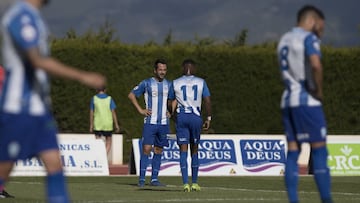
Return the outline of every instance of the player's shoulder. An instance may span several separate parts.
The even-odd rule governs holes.
[[[36,13],[34,8],[32,8],[27,4],[24,2],[20,1],[18,2],[17,2],[10,7],[4,15],[4,20],[10,22],[14,20],[20,20],[23,22],[21,23],[26,23],[26,21],[28,21],[32,19],[32,18],[35,14]]]

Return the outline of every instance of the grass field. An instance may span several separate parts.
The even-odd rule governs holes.
[[[191,202],[198,203],[221,202],[227,203],[236,202],[245,202],[254,203],[261,202],[286,203],[287,199],[282,177],[265,177],[261,176],[253,177],[244,176],[224,177],[199,177],[199,183],[202,187],[201,192],[194,192],[186,193],[182,192],[181,177],[160,177],[160,180],[168,186],[166,187],[152,187],[147,185],[141,189],[137,187],[137,177],[133,176],[112,176],[108,177],[67,177],[68,185],[73,203],[132,203],[169,202],[173,203],[178,202]],[[15,202],[37,203],[44,202],[44,190],[43,177],[13,177],[7,185],[7,191],[15,196],[15,199],[0,199],[0,203]],[[351,203],[360,202],[360,177],[332,177],[333,188],[332,188],[334,201],[337,203]],[[301,202],[312,203],[320,202],[312,176],[304,176],[300,177],[299,190],[299,194]]]

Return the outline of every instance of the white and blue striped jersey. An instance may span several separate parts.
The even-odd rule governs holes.
[[[281,101],[281,108],[304,106],[321,106],[321,102],[310,95],[310,91],[316,89],[315,84],[313,79],[311,67],[309,61],[309,57],[314,54],[321,56],[320,47],[320,41],[316,35],[301,28],[297,27],[283,35],[278,45],[277,51],[278,53],[278,58],[281,70],[282,77],[285,87]]]
[[[20,1],[15,4],[4,15],[1,22],[2,40],[2,54],[4,66],[6,74],[4,83],[0,99],[0,111],[13,114],[17,114],[44,115],[48,111],[50,103],[49,94],[49,84],[47,75],[43,70],[33,67],[26,57],[26,51],[32,48],[37,48],[43,56],[49,56],[48,37],[48,30],[37,9],[24,1]]]
[[[137,97],[144,95],[145,104],[147,109],[151,110],[152,114],[144,118],[144,123],[148,124],[169,125],[169,119],[167,116],[167,102],[169,97],[169,93],[171,90],[171,82],[165,79],[161,82],[157,81],[154,77],[143,80],[131,91]]]
[[[174,95],[169,96],[172,99],[176,99],[178,103],[177,110],[178,113],[182,112],[185,113],[193,113],[199,116],[201,115],[201,110],[202,98],[210,96],[210,92],[206,82],[204,79],[197,77],[193,75],[187,76],[183,75],[183,76],[173,81]]]

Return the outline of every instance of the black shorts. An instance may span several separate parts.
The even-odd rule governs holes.
[[[94,134],[97,136],[101,136],[110,137],[112,136],[112,131],[100,131],[94,130]]]

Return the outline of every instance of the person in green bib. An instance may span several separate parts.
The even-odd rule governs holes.
[[[114,130],[115,125],[115,132],[119,132],[120,130],[116,113],[116,106],[115,102],[111,96],[106,94],[106,89],[104,87],[97,90],[97,94],[92,97],[90,103],[90,129],[89,127],[90,132],[95,134],[96,139],[101,139],[103,135],[105,138],[106,151],[108,156],[111,149],[112,139],[112,134]]]

